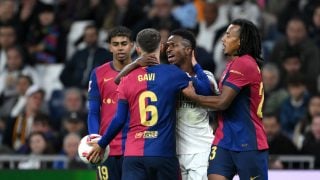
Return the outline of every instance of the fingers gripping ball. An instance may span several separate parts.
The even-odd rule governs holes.
[[[101,138],[101,136],[97,134],[89,134],[91,135],[87,135],[82,138],[78,147],[78,154],[80,158],[84,163],[89,164],[90,164],[88,155],[92,149],[92,146],[87,143],[90,142],[98,142]],[[100,158],[102,160],[98,163],[101,163],[105,161],[108,157],[110,151],[109,144],[104,151],[100,154]]]

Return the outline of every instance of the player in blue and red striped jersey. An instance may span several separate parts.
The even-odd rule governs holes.
[[[110,31],[108,39],[109,47],[110,50],[113,54],[113,61],[104,64],[94,69],[91,73],[88,92],[89,109],[88,122],[88,128],[89,134],[98,134],[103,135],[108,127],[109,127],[112,119],[116,111],[118,98],[117,93],[117,86],[113,80],[124,66],[131,62],[131,52],[133,45],[131,31],[125,27],[117,27]],[[124,150],[124,146],[126,135],[126,129],[118,133],[114,139],[110,143],[110,151],[109,158],[101,165],[97,167],[97,175],[98,179],[120,180],[121,178],[123,156]]]
[[[118,108],[116,115],[106,133],[98,143],[90,143],[94,146],[93,151],[89,153],[89,161],[94,162],[99,161],[99,155],[101,152],[112,139],[117,132],[123,127],[127,118],[127,111],[130,111],[129,129],[128,131],[123,166],[123,174],[122,179],[169,179],[176,180],[179,176],[179,164],[176,155],[175,133],[176,109],[176,96],[182,88],[186,87],[191,79],[187,74],[174,65],[165,65],[160,65],[145,67],[141,67],[134,70],[129,74],[123,78],[118,88],[119,94]],[[137,36],[137,50],[142,55],[154,53],[158,60],[160,51],[160,36],[159,32],[153,29],[146,29],[139,32]],[[209,80],[208,83],[197,82],[197,88],[201,91],[211,91]],[[184,41],[187,51],[192,51],[190,42]],[[207,77],[203,72],[202,76]]]
[[[262,108],[264,97],[263,87],[261,74],[259,66],[261,65],[261,42],[258,29],[249,21],[241,19],[237,19],[230,24],[222,40],[224,47],[224,53],[230,57],[229,61],[223,74],[219,84],[221,95],[217,96],[202,96],[196,94],[191,84],[183,91],[188,97],[202,105],[218,110],[218,121],[219,121],[209,159],[208,176],[209,180],[221,180],[232,179],[237,172],[241,179],[268,179],[267,169],[268,167],[268,147],[266,135],[262,123]]]

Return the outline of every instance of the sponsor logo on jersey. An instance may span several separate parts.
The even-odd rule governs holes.
[[[137,139],[142,138],[146,139],[157,138],[158,134],[158,131],[142,131],[144,132],[139,132],[135,134],[135,138]]]

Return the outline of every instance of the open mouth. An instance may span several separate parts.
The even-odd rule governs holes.
[[[174,57],[176,56],[169,54],[168,55],[167,54],[168,60],[170,63],[174,61]]]

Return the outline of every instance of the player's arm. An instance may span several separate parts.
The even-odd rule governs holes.
[[[115,78],[114,81],[117,84],[119,84],[121,80],[121,78],[125,76],[135,69],[142,66],[148,66],[152,65],[159,64],[159,63],[155,55],[151,54],[149,55],[141,56],[131,63],[125,66]]]
[[[106,147],[111,141],[121,130],[125,124],[125,123],[127,119],[129,106],[127,101],[119,99],[118,102],[117,107],[117,111],[105,133],[102,137],[97,143],[93,142],[89,143],[93,147],[92,151],[88,154],[88,158],[91,163],[96,163],[100,161],[100,155]]]
[[[238,91],[229,86],[224,85],[222,88],[221,94],[217,96],[204,96],[196,94],[195,90],[191,82],[190,82],[188,87],[184,89],[183,90],[184,95],[188,97],[192,100],[198,103],[203,106],[204,106],[217,110],[224,110],[228,108],[238,93]]]
[[[211,83],[209,79],[207,74],[206,74],[198,63],[195,57],[194,52],[193,50],[192,53],[192,57],[191,61],[192,63],[194,72],[195,72],[197,77],[192,77],[192,81],[196,90],[197,93],[203,95],[212,95],[213,93],[211,86]]]
[[[98,143],[100,147],[104,149],[111,141],[121,130],[125,124],[125,123],[127,119],[129,108],[128,102],[125,100],[123,100],[119,99],[118,103],[117,110],[116,114],[106,132],[99,141]]]
[[[100,120],[100,107],[101,105],[100,94],[97,81],[95,70],[93,70],[90,76],[90,79],[88,89],[88,120],[87,118],[88,130],[89,134],[99,134]]]
[[[213,95],[213,91],[212,90],[210,81],[207,75],[208,74],[205,74],[203,70],[199,64],[195,64],[194,68],[195,74],[196,72],[196,77],[193,77],[191,78],[196,91],[196,93],[203,95]]]

